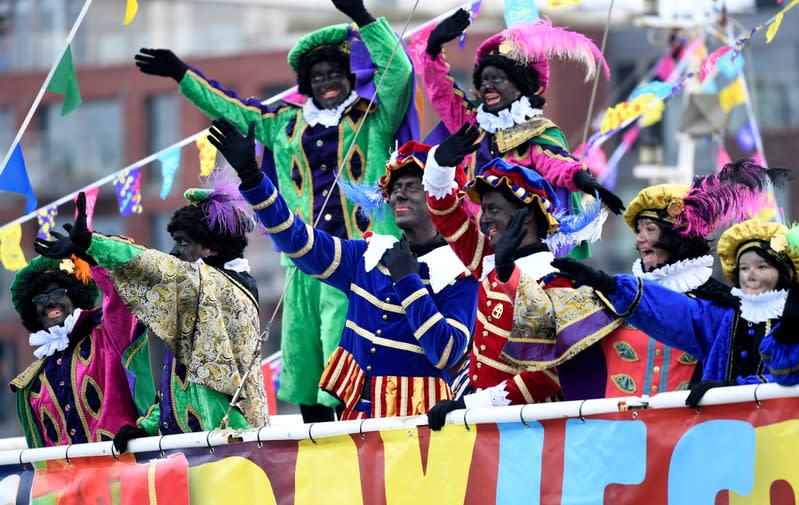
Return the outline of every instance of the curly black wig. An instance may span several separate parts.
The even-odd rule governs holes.
[[[216,253],[220,260],[228,261],[235,258],[243,257],[243,252],[248,244],[247,236],[235,236],[210,229],[206,217],[201,209],[197,206],[187,205],[175,211],[167,227],[167,231],[171,234],[177,231],[185,231],[191,239]]]
[[[312,97],[312,91],[310,81],[310,75],[312,67],[317,63],[324,61],[339,64],[347,75],[353,88],[355,85],[355,76],[349,72],[350,64],[349,54],[344,53],[338,46],[328,45],[308,52],[301,57],[297,69],[297,79],[298,91],[305,96]]]
[[[687,237],[682,235],[673,229],[672,225],[659,221],[654,221],[660,231],[660,238],[655,246],[665,250],[669,253],[669,258],[668,263],[674,263],[682,260],[700,257],[709,254],[711,242],[703,237]]]
[[[68,296],[76,308],[87,309],[94,308],[96,291],[89,285],[85,284],[73,276],[61,270],[49,270],[36,275],[31,275],[29,281],[25,285],[21,297],[21,313],[22,323],[28,331],[35,332],[44,329],[38,320],[38,316],[33,297],[47,290],[49,285],[55,284],[68,290]]]
[[[473,84],[476,90],[480,89],[483,69],[487,66],[493,66],[504,71],[511,82],[518,88],[522,95],[528,97],[530,103],[533,108],[543,108],[546,102],[544,97],[535,94],[541,85],[539,79],[538,72],[527,66],[521,65],[506,57],[498,54],[489,53],[475,65],[473,73]]]
[[[763,249],[759,247],[754,247],[747,250],[756,252],[759,256],[765,260],[778,271],[778,281],[775,290],[786,290],[790,288],[792,284],[792,280],[795,276],[794,269],[792,262],[786,258],[785,260],[781,260]],[[739,272],[739,268],[734,269],[735,287],[740,288]]]

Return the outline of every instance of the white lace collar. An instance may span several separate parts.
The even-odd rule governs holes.
[[[732,288],[731,294],[741,300],[741,317],[749,322],[758,323],[766,321],[770,319],[779,319],[782,315],[788,294],[788,290],[772,290],[767,292],[756,294],[747,294],[738,288]]]
[[[223,266],[224,269],[233,271],[239,273],[245,272],[249,273],[251,270],[248,260],[245,258],[235,258],[235,259],[228,261]],[[202,258],[198,258],[194,263],[206,263]]]
[[[531,278],[537,280],[542,278],[549,274],[558,271],[550,264],[554,259],[554,255],[549,251],[541,251],[519,258],[514,261],[515,265],[520,269],[522,273]],[[481,281],[487,277],[495,268],[495,255],[484,256],[482,264],[482,272]]]
[[[63,325],[51,327],[45,330],[41,330],[30,334],[29,343],[32,346],[38,346],[34,351],[35,358],[41,358],[47,356],[51,356],[57,351],[61,351],[67,348],[69,341],[69,334],[73,329],[82,311],[80,308],[76,308],[73,313],[66,317]]]
[[[643,272],[640,258],[635,261],[632,268],[632,272],[634,276],[653,281],[676,292],[685,293],[697,288],[709,280],[712,274],[713,258],[710,254],[700,257],[687,259],[666,265],[649,272]]]
[[[476,120],[480,127],[490,133],[509,128],[517,124],[521,124],[533,117],[541,115],[543,113],[542,109],[532,108],[528,98],[525,95],[512,103],[510,107],[501,110],[495,113],[485,111],[482,104],[478,107],[477,111]]]
[[[348,97],[339,105],[335,108],[331,109],[319,109],[310,97],[305,102],[303,106],[303,119],[312,127],[321,124],[327,127],[337,126],[346,108],[358,100],[359,95],[353,90]]]
[[[437,293],[460,275],[467,272],[466,268],[449,245],[445,244],[418,258],[419,263],[427,263],[430,277],[430,286],[433,292]],[[364,254],[364,268],[368,272],[375,268],[387,250],[392,247],[394,243],[398,242],[397,238],[392,236],[373,234],[369,239],[369,243]]]

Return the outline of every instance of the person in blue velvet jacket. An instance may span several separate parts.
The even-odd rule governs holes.
[[[402,239],[372,233],[367,240],[342,240],[307,224],[297,215],[292,213],[277,190],[258,168],[254,156],[253,126],[243,138],[230,123],[223,119],[213,122],[210,139],[241,177],[240,191],[272,238],[300,270],[344,292],[349,300],[347,319],[340,343],[328,361],[319,385],[343,403],[342,419],[425,414],[438,400],[451,398],[449,372],[465,354],[472,332],[476,314],[477,283],[437,231],[429,215],[422,178],[429,146],[411,141],[401,146],[386,166],[386,173],[379,181],[379,193],[390,208],[397,224],[403,232]]]

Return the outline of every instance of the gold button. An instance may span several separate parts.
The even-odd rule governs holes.
[[[486,305],[490,307],[492,305],[492,301],[491,300],[487,300],[486,303]]]
[[[367,371],[371,371],[372,367],[371,365],[367,365],[366,369]]]
[[[496,281],[494,281],[491,283],[491,287],[494,288],[498,286],[496,285],[498,285]]]
[[[486,348],[485,344],[481,344],[480,346],[480,350],[483,350],[483,352]]]
[[[472,380],[475,381],[477,381],[478,377],[478,375],[476,374],[472,376]]]
[[[657,393],[658,391],[658,386],[654,385],[651,388],[651,392],[653,393]]]
[[[656,348],[655,354],[658,356],[662,355],[662,349],[658,348]]]
[[[327,165],[323,163],[323,164],[320,165],[320,169],[323,171],[326,171],[328,167],[327,166]]]
[[[330,213],[326,213],[324,216],[324,220],[326,221],[330,221],[332,219],[332,215]]]
[[[392,300],[390,299],[392,298],[388,297],[386,299],[385,297],[385,302],[388,303]]]
[[[381,329],[377,329],[376,334],[377,335],[382,335],[382,331]]]
[[[328,190],[326,189],[322,191],[322,196],[327,196],[328,192]]]
[[[383,320],[387,320],[388,318],[389,317],[385,314],[383,314],[382,317]]]
[[[492,317],[490,316],[488,316],[487,319],[488,322],[492,322]]]
[[[324,142],[320,139],[316,141],[316,146],[318,147],[322,147],[324,144]]]
[[[478,362],[476,365],[477,368],[481,368],[482,367],[482,363]]]
[[[378,350],[374,347],[373,346],[370,350],[370,351],[372,354],[376,353],[376,350]]]
[[[653,369],[653,373],[658,374],[660,371],[661,370],[659,366],[654,366]]]
[[[488,336],[488,334],[489,334],[487,330],[484,330],[482,333],[483,336]]]

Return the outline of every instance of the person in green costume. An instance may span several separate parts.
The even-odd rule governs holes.
[[[246,234],[254,229],[254,220],[233,202],[237,197],[220,190],[188,189],[184,195],[190,203],[175,212],[167,228],[176,243],[170,254],[138,246],[129,239],[90,232],[85,226],[85,200],[81,196],[78,201],[79,217],[69,236],[60,237],[54,241],[38,240],[34,248],[43,256],[57,258],[76,253],[90,257],[108,271],[118,295],[153,335],[163,339],[167,348],[158,399],[136,423],[122,426],[113,441],[118,451],[124,452],[130,439],[159,434],[171,434],[211,430],[220,425],[230,402],[245,373],[250,371],[242,387],[242,399],[231,412],[226,425],[232,428],[260,427],[269,423],[260,360],[252,360],[253,355],[260,352],[259,337],[258,292],[243,252],[247,244]]]
[[[333,0],[334,6],[356,23],[328,26],[304,36],[290,51],[287,61],[297,74],[298,92],[273,105],[263,105],[259,99],[241,99],[236,93],[207,78],[197,69],[189,66],[167,49],[143,49],[134,58],[139,69],[147,74],[174,78],[180,84],[180,92],[211,119],[227,118],[243,135],[251,121],[255,121],[255,137],[272,153],[265,173],[279,189],[293,212],[333,236],[345,239],[360,239],[367,228],[377,233],[399,236],[399,231],[392,219],[384,223],[371,223],[333,182],[338,177],[340,181],[373,185],[384,172],[384,162],[396,139],[401,143],[411,139],[398,135],[412,117],[413,68],[386,19],[375,19],[364,6],[362,0]],[[301,272],[284,256],[287,283],[281,333],[282,367],[278,398],[300,406],[305,423],[333,420],[336,400],[318,388],[319,379],[328,357],[338,345],[346,318],[348,303],[344,294]]]

